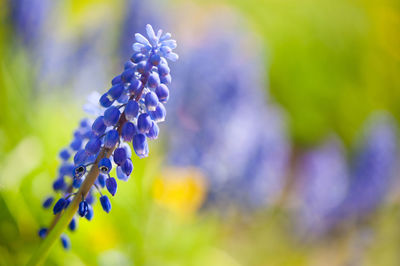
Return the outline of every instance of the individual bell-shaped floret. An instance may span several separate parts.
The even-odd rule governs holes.
[[[111,82],[111,85],[114,85],[122,83],[122,80],[121,75],[117,75],[119,76],[114,77]]]
[[[151,127],[152,123],[150,116],[146,113],[142,113],[144,114],[140,114],[138,118],[137,125],[138,131],[141,133],[147,133]]]
[[[82,144],[82,138],[78,137],[79,138],[75,138],[71,143],[70,146],[74,151],[78,151],[81,148]]]
[[[150,57],[150,61],[153,66],[158,66],[160,63],[161,59],[160,55],[156,54],[154,54]]]
[[[157,88],[160,84],[160,78],[157,72],[152,72],[149,76],[148,80],[148,84],[147,82],[149,88],[153,89]]]
[[[136,154],[141,158],[147,157],[148,153],[148,144],[146,138],[147,137],[143,134],[136,134],[133,139],[132,144]]]
[[[93,123],[92,126],[92,130],[96,135],[100,135],[104,133],[106,129],[106,126],[104,122],[104,118],[103,116],[99,116]]]
[[[129,144],[124,142],[124,143],[121,144],[120,147],[125,149],[127,156],[127,158],[131,158],[132,156],[132,154],[131,149]]]
[[[172,80],[172,78],[170,74],[166,74],[168,75],[162,76],[161,75],[160,80],[162,84],[171,84]]]
[[[126,93],[123,93],[117,100],[118,103],[125,104],[129,101],[130,95]]]
[[[128,91],[129,93],[137,95],[139,92],[142,86],[142,82],[139,80],[135,78],[133,78],[130,83],[128,87]]]
[[[104,93],[106,94],[103,94],[99,100],[99,102],[101,106],[106,108],[110,107],[113,103],[114,101],[111,96],[108,95],[108,93]]]
[[[42,205],[44,208],[49,208],[52,204],[54,200],[54,198],[50,196],[51,197],[47,197],[44,201]]]
[[[70,153],[67,149],[64,149],[60,151],[59,156],[62,160],[66,161],[70,158],[71,154]]]
[[[109,149],[114,148],[117,143],[119,139],[119,134],[117,130],[113,129],[107,132],[104,139],[104,147],[109,148]]]
[[[114,106],[112,106],[105,110],[104,115],[104,124],[107,126],[115,126],[118,121],[120,116],[120,112],[118,108]]]
[[[59,175],[62,176],[73,176],[73,174],[74,164],[70,163],[66,163],[62,164],[59,168]]]
[[[83,180],[82,178],[74,178],[73,181],[73,187],[76,188],[80,188],[81,184],[82,184]]]
[[[121,166],[118,166],[116,170],[117,176],[118,179],[123,181],[127,181],[129,178],[130,177],[126,175],[122,170]]]
[[[144,74],[146,71],[147,66],[146,65],[146,61],[142,61],[138,63],[136,67],[137,72],[141,74]]]
[[[146,133],[146,136],[150,139],[157,139],[159,132],[159,128],[156,122],[152,121],[152,125],[148,133]]]
[[[71,199],[70,198],[66,198],[65,201],[64,205],[64,209],[68,209],[67,208],[71,202]]]
[[[99,169],[101,174],[105,174],[106,175],[111,171],[112,167],[111,160],[110,162],[109,158],[108,158],[104,157],[106,158],[102,158],[99,163],[98,166]]]
[[[45,238],[47,234],[48,229],[47,228],[43,228],[42,226],[38,232],[39,237],[41,238]]]
[[[168,64],[164,63],[162,65],[161,63],[158,67],[158,71],[159,75],[161,78],[165,76],[169,75],[170,71],[169,66],[168,68]]]
[[[136,128],[134,124],[130,122],[127,122],[123,125],[121,135],[123,140],[128,142],[132,141],[133,137],[134,136],[136,132]]]
[[[130,121],[134,120],[138,115],[139,113],[139,104],[135,101],[130,99],[125,107],[124,114],[125,114],[125,118]]]
[[[116,178],[110,177],[106,179],[106,185],[107,189],[110,193],[113,197],[114,196],[117,190],[117,183],[115,179]]]
[[[121,76],[123,81],[127,83],[131,81],[132,77],[133,79],[135,75],[135,69],[133,68],[129,68],[127,69],[123,72]]]
[[[75,231],[77,226],[77,222],[74,216],[69,224],[69,228],[71,231]]]
[[[159,101],[163,103],[166,103],[168,101],[169,97],[169,91],[168,87],[164,84],[160,84],[155,90],[156,95],[157,95]]]
[[[61,242],[64,249],[69,250],[70,248],[70,241],[68,237],[68,235],[67,237],[64,233],[61,237]]]
[[[86,172],[86,168],[85,165],[79,165],[75,167],[73,171],[73,177],[75,178],[79,178],[83,176]]]
[[[87,202],[83,200],[84,201],[81,201],[79,205],[78,212],[79,216],[83,217],[87,214],[88,210],[88,204]]]
[[[88,221],[92,220],[93,216],[94,216],[94,212],[92,206],[90,205],[88,205],[88,210],[85,216],[85,217]]]
[[[151,119],[158,123],[159,122],[163,122],[165,120],[166,114],[166,110],[163,104],[161,103],[159,103],[154,111],[149,112],[151,116]]]
[[[114,161],[117,165],[121,165],[126,161],[127,157],[127,153],[125,149],[123,148],[118,148],[114,150],[113,157]]]
[[[100,202],[104,211],[108,213],[110,212],[111,208],[111,204],[109,199],[106,195],[102,195],[100,198]]]
[[[115,100],[119,98],[122,94],[124,90],[124,88],[123,84],[119,83],[114,85],[108,90],[107,95],[113,100]]]
[[[131,61],[127,61],[124,65],[124,70],[131,69],[135,67],[135,64]]]
[[[158,97],[155,92],[151,91],[145,95],[145,103],[147,110],[152,111],[154,111],[155,110],[157,106],[159,101],[158,102]]]
[[[144,60],[146,57],[145,55],[139,52],[138,52],[134,54],[133,54],[131,58],[131,61],[134,63],[138,63]]]
[[[60,198],[56,203],[53,208],[53,213],[56,214],[60,212],[64,209],[64,205],[66,204],[66,200],[64,198]]]
[[[84,149],[82,149],[78,151],[77,152],[74,156],[74,163],[75,165],[84,164],[85,162],[88,158],[88,154],[86,153]]]
[[[96,137],[91,139],[87,142],[87,143],[85,147],[85,151],[88,155],[92,155],[96,154],[100,151],[102,143],[100,139]]]
[[[62,190],[66,187],[66,184],[63,176],[62,176],[58,178],[53,182],[53,188],[55,191]]]
[[[99,176],[97,178],[96,182],[100,187],[104,188],[105,186],[105,181],[107,177],[108,173],[107,175],[100,172]]]
[[[133,168],[133,164],[131,160],[131,159],[128,158],[125,162],[125,163],[121,165],[121,169],[126,176],[130,176],[130,175],[132,172]]]

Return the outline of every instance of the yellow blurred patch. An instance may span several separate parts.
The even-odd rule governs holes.
[[[88,237],[91,248],[94,252],[99,253],[109,250],[114,249],[117,245],[119,241],[117,233],[115,229],[115,225],[114,225],[105,217],[97,219],[96,223],[90,222],[86,222],[88,227],[90,226],[90,230],[87,230]],[[97,212],[98,215],[100,213],[100,209]]]
[[[192,214],[199,209],[204,200],[207,188],[205,177],[197,168],[167,168],[162,171],[162,176],[155,179],[153,186],[153,196],[157,203],[175,213],[181,215],[188,215]]]
[[[397,60],[400,60],[400,14],[398,10],[387,6],[384,6],[379,8],[376,12],[376,25],[377,37],[378,41],[383,48],[393,57]]]
[[[112,22],[120,16],[120,1],[116,0],[72,0],[66,4],[66,5],[63,9],[65,13],[62,18],[66,20],[61,24],[68,28],[63,29],[68,32],[72,31],[76,33],[77,30],[81,30],[91,28],[98,28],[105,24]]]

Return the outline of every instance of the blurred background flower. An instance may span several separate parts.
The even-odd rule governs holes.
[[[168,121],[161,126],[162,138],[151,144],[149,158],[135,161],[133,175],[119,190],[113,204],[112,215],[106,215],[95,207],[96,218],[91,222],[79,220],[79,233],[68,234],[74,244],[69,252],[64,252],[58,244],[50,255],[47,265],[376,265],[398,265],[400,202],[399,196],[397,125],[399,116],[400,84],[400,8],[395,0],[354,2],[321,0],[290,1],[258,0],[211,1],[71,0],[54,1],[40,0],[10,0],[0,3],[0,265],[20,265],[25,263],[40,241],[37,235],[38,226],[49,223],[51,216],[39,207],[57,173],[59,149],[66,145],[83,112],[82,107],[91,91],[105,92],[109,87],[109,79],[119,73],[121,64],[130,56],[135,32],[142,32],[147,23],[171,30],[179,43],[180,64],[171,69],[174,76],[170,92],[173,96],[167,105]]]

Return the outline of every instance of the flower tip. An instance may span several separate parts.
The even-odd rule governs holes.
[[[41,238],[45,238],[47,234],[47,228],[41,228],[38,232],[39,237]]]
[[[69,250],[70,248],[70,241],[68,237],[64,234],[61,237],[61,241],[62,245],[65,250]]]
[[[110,212],[111,208],[111,204],[107,196],[105,195],[104,195],[100,197],[100,202],[104,211],[108,213]]]

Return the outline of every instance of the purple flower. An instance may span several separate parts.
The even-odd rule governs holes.
[[[109,176],[113,166],[109,154],[111,154],[116,165],[118,178],[127,181],[133,170],[133,164],[131,159],[132,153],[129,147],[129,142],[133,141],[133,146],[139,158],[145,157],[149,154],[147,139],[156,139],[159,133],[159,128],[157,124],[165,119],[166,112],[159,102],[155,90],[159,85],[158,66],[168,66],[167,59],[176,60],[178,56],[171,51],[176,45],[176,41],[172,40],[169,33],[162,35],[162,31],[158,30],[156,35],[151,25],[147,25],[148,40],[143,36],[137,33],[134,46],[135,54],[131,57],[136,59],[125,63],[121,74],[112,79],[111,88],[101,96],[93,93],[90,97],[90,103],[84,107],[92,115],[97,117],[94,121],[85,119],[80,122],[79,126],[73,135],[73,141],[69,147],[63,149],[61,153],[62,165],[59,170],[60,175],[53,184],[54,190],[60,191],[63,195],[53,207],[54,214],[60,213],[73,200],[81,200],[77,211],[80,217],[85,217],[90,221],[93,216],[93,210],[91,206],[93,203],[92,186],[101,191],[105,184],[108,191],[114,196],[117,189],[117,183],[114,177]],[[101,193],[100,202],[104,210],[108,213],[111,209],[111,203],[107,196]],[[71,220],[70,229],[75,231],[76,221]],[[93,177],[99,170],[100,174],[92,184]],[[157,116],[153,119],[149,112],[157,112]],[[164,51],[165,46],[171,47],[169,52]],[[50,207],[51,202],[46,201],[45,207]],[[97,97],[97,104],[94,104],[93,97]],[[138,134],[137,130],[146,134]],[[64,239],[62,244],[68,244]],[[67,180],[68,176],[73,178]],[[85,194],[89,195],[84,199]]]

